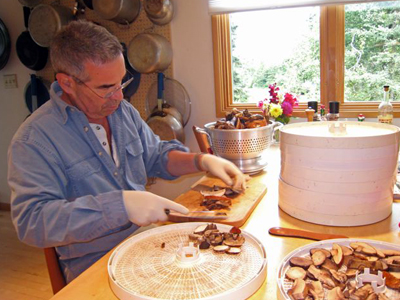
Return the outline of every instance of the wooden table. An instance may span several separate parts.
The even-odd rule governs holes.
[[[268,228],[278,226],[313,231],[346,235],[352,238],[370,239],[394,243],[400,245],[400,231],[398,225],[400,221],[400,203],[393,203],[392,215],[383,221],[371,225],[354,227],[333,227],[313,224],[296,219],[281,211],[278,206],[278,179],[280,166],[279,147],[275,145],[269,151],[269,164],[266,171],[257,176],[264,176],[268,189],[267,193],[242,228],[256,237],[262,242],[267,252],[268,264],[268,271],[267,278],[262,287],[249,299],[278,299],[277,272],[283,258],[289,253],[297,248],[313,242],[313,241],[299,238],[277,237],[269,235]],[[50,299],[57,300],[64,300],[68,299],[81,300],[97,299],[102,300],[118,300],[110,288],[108,281],[107,262],[112,250],[53,297]]]

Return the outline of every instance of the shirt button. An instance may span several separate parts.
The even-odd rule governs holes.
[[[97,154],[100,156],[102,156],[103,153],[101,151]]]
[[[114,172],[114,176],[118,176],[118,172]]]
[[[104,146],[108,144],[105,142],[102,143]]]
[[[96,126],[96,129],[99,130],[100,130],[100,126]]]
[[[87,133],[89,129],[86,125],[84,128],[85,133],[86,131]]]

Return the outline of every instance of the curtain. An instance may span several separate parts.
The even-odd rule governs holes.
[[[248,11],[257,10],[288,8],[311,6],[331,5],[342,4],[349,4],[370,2],[387,1],[389,0],[208,0],[209,4],[209,14],[223,14],[227,13]]]

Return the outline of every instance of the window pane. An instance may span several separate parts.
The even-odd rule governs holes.
[[[345,7],[345,101],[378,101],[382,100],[383,94],[383,85],[389,85],[391,90],[391,99],[400,101],[400,5],[399,1],[389,1],[387,2],[382,2],[347,5]]]
[[[259,11],[255,12],[235,13],[230,15],[231,34],[232,71],[234,103],[255,103],[266,98],[268,94],[268,84],[277,83],[283,93],[287,91],[299,96],[298,101],[320,100],[319,30],[319,7],[302,8]]]

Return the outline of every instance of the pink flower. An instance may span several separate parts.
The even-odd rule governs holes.
[[[281,103],[281,107],[283,111],[283,114],[288,116],[292,116],[291,115],[293,111],[293,107],[290,102],[285,101]]]

